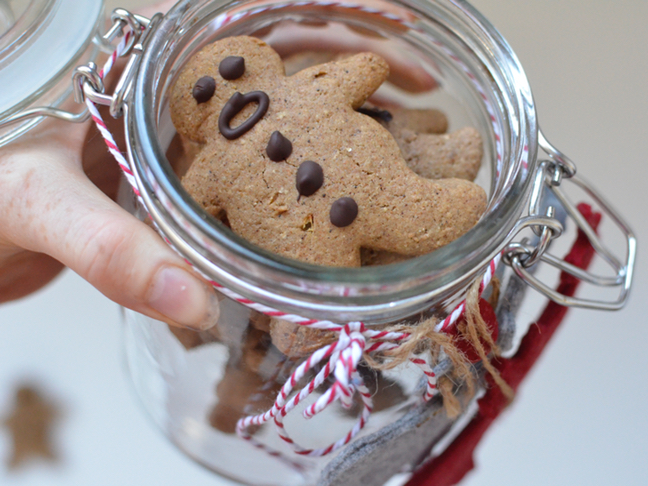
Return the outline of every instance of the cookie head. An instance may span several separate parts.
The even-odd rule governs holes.
[[[274,85],[276,80],[284,77],[283,63],[277,53],[261,40],[250,37],[230,37],[212,44],[195,55],[181,73],[173,88],[170,104],[173,121],[177,131],[186,139],[201,143],[213,137],[213,129],[218,127],[218,121],[221,111],[227,102],[237,92],[244,96],[253,91],[264,92],[266,87]],[[231,126],[237,126],[253,112],[253,105],[258,105],[260,96],[244,98],[244,102],[238,99]]]
[[[233,37],[217,41],[203,50],[186,65],[171,93],[171,117],[181,135],[203,145],[182,182],[186,190],[213,216],[226,215],[232,230],[252,243],[281,255],[313,263],[332,266],[359,266],[361,248],[390,251],[406,255],[421,255],[444,245],[463,234],[475,224],[486,206],[485,191],[471,182],[455,179],[432,181],[419,176],[409,169],[393,136],[375,119],[357,111],[388,77],[388,64],[376,54],[366,53],[305,69],[289,77],[285,76],[281,59],[269,46],[255,38]],[[206,76],[214,78],[216,87],[210,100],[199,103],[192,94],[197,82]],[[225,76],[220,72],[224,62],[227,66]]]

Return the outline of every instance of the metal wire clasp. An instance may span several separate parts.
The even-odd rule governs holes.
[[[118,8],[113,11],[111,18],[113,24],[106,34],[100,39],[103,44],[112,46],[115,38],[124,38],[127,42],[118,52],[113,48],[112,63],[119,57],[131,56],[112,94],[106,94],[105,86],[103,82],[103,72],[97,71],[97,66],[91,62],[76,69],[73,76],[73,87],[76,102],[83,103],[87,98],[96,104],[110,106],[110,115],[118,119],[123,113],[123,104],[131,89],[135,74],[138,68],[145,41],[153,26],[163,17],[160,13],[149,19],[139,15],[133,14],[124,9]]]
[[[114,55],[115,47],[112,42],[119,37],[128,36],[128,41],[117,58],[132,55],[112,95],[106,94],[101,72],[97,70],[97,65],[91,62],[84,66],[77,67],[73,75],[73,89],[76,102],[83,103],[86,97],[95,103],[110,106],[110,112],[113,117],[121,116],[124,101],[130,90],[139,61],[145,40],[152,28],[163,16],[159,13],[150,19],[139,15],[133,14],[123,9],[119,8],[114,10],[111,16],[112,25],[106,34],[94,40],[106,51],[112,53],[111,59]],[[48,106],[41,106],[22,111],[0,121],[0,128],[29,119],[47,117],[51,117],[74,123],[83,123],[89,118],[89,113],[86,107],[78,113],[71,112]]]
[[[553,301],[562,305],[603,310],[618,310],[625,304],[631,285],[636,254],[636,239],[629,227],[623,220],[595,189],[576,175],[576,166],[569,158],[552,146],[540,131],[539,140],[541,148],[551,157],[541,162],[536,174],[529,204],[529,216],[521,220],[515,230],[516,233],[529,226],[537,236],[538,243],[532,246],[526,239],[519,243],[510,243],[504,250],[503,261],[512,267],[516,274],[529,285]],[[545,191],[550,191],[555,199],[587,237],[598,255],[612,268],[614,274],[608,277],[598,275],[582,270],[567,262],[548,253],[550,242],[561,234],[562,226],[554,217],[556,208],[550,205],[542,216],[541,205]],[[567,197],[562,187],[565,180],[572,182],[587,194],[596,204],[605,217],[612,221],[621,232],[625,240],[626,248],[625,257],[621,260],[608,248],[572,202]],[[530,269],[541,260],[581,280],[597,286],[619,288],[619,293],[616,299],[608,301],[569,297],[557,292],[534,276]]]

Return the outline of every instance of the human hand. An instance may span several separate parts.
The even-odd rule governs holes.
[[[213,289],[193,274],[186,264],[147,226],[125,211],[114,202],[120,178],[119,170],[107,151],[102,138],[90,123],[79,125],[46,119],[41,125],[9,145],[0,148],[0,291],[0,302],[21,298],[49,283],[66,265],[91,283],[107,296],[120,304],[147,315],[167,322],[201,329],[213,325],[218,318],[218,302]],[[166,2],[151,7],[149,13],[166,10],[173,2]],[[121,122],[113,122],[111,129],[117,132]]]
[[[168,323],[203,329],[216,323],[219,311],[218,301],[212,288],[193,273],[186,263],[171,250],[152,229],[125,211],[114,202],[120,177],[119,169],[106,149],[102,138],[90,124],[74,125],[56,120],[46,120],[36,129],[7,146],[0,148],[0,251],[0,303],[25,296],[47,284],[67,265],[108,297],[121,305]],[[434,88],[435,82],[428,74],[405,68],[386,53],[387,60],[397,69],[396,83],[415,92]],[[175,2],[167,1],[140,12],[145,16],[165,10]],[[112,132],[119,132],[121,124],[106,117]],[[327,46],[337,51],[344,50],[344,45]],[[349,48],[356,51],[358,45]]]
[[[0,216],[0,302],[20,298],[43,286],[58,274],[65,264],[88,281],[108,297],[120,304],[150,316],[170,323],[199,328],[204,328],[214,324],[218,314],[218,304],[214,291],[204,282],[192,274],[186,264],[147,226],[118,206],[107,194],[115,195],[119,177],[114,161],[110,160],[101,137],[86,124],[74,125],[55,120],[46,120],[41,126],[0,150],[0,206],[3,210]]]

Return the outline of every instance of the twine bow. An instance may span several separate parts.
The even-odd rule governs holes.
[[[349,443],[365,425],[373,409],[373,402],[370,392],[357,369],[364,353],[395,350],[410,337],[409,333],[370,330],[362,322],[352,322],[333,330],[340,332],[337,341],[323,347],[314,353],[298,366],[280,390],[272,408],[261,414],[246,417],[238,421],[236,430],[239,436],[254,443],[258,447],[267,449],[257,441],[246,431],[250,426],[259,425],[273,420],[280,438],[291,446],[297,454],[315,457],[326,455]],[[306,419],[310,419],[337,401],[346,409],[352,406],[355,393],[359,394],[363,408],[358,421],[346,435],[327,447],[319,449],[307,449],[295,443],[286,430],[284,423],[285,416],[311,394],[331,376],[334,383],[316,400],[303,410],[302,414]],[[435,396],[436,384],[436,375],[425,359],[411,357],[410,361],[421,368],[427,377],[427,388],[423,399],[428,400]],[[327,362],[312,379],[290,398],[291,394],[298,384],[309,372],[323,362]]]

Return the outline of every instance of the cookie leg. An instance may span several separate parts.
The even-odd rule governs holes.
[[[322,347],[332,343],[337,339],[337,333],[330,331],[310,328],[287,321],[278,319],[272,319],[270,326],[270,335],[274,346],[290,359],[301,358],[308,356]]]
[[[394,181],[377,196],[374,208],[380,209],[373,225],[365,225],[361,246],[381,250],[386,250],[405,255],[421,255],[432,251],[453,241],[463,235],[475,225],[486,208],[486,195],[483,189],[474,183],[459,179],[430,180],[412,174]]]

